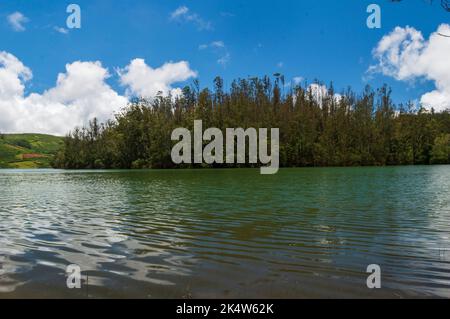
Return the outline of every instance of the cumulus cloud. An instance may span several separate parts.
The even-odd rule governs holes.
[[[377,59],[378,64],[370,67],[368,73],[381,73],[385,75],[390,76],[400,81],[413,81],[417,79],[426,79],[434,82],[436,89],[423,95],[420,100],[421,104],[428,109],[434,108],[437,111],[443,111],[450,108],[450,61],[449,57],[450,47],[450,39],[441,35],[450,34],[450,25],[443,24],[439,26],[437,31],[431,34],[428,40],[425,39],[421,32],[411,27],[397,27],[389,34],[383,37],[373,51],[373,56]]]
[[[4,99],[12,97],[15,98],[23,95],[24,88],[23,82],[30,80],[32,78],[32,74],[31,70],[27,67],[13,55],[6,52],[0,52],[0,98]]]
[[[187,22],[195,24],[199,30],[213,30],[211,22],[207,21],[200,17],[197,13],[191,12],[189,8],[185,6],[180,6],[170,14],[170,20],[174,21],[183,22]]]
[[[115,112],[126,106],[129,101],[128,97],[120,95],[109,86],[106,82],[110,75],[107,69],[102,66],[101,62],[85,62],[77,61],[66,65],[66,71],[58,75],[55,86],[42,93],[35,93],[25,94],[25,86],[32,78],[32,71],[13,55],[6,52],[0,52],[0,132],[19,133],[30,132],[63,135],[76,126],[82,126],[95,117],[101,121],[105,121],[111,118]],[[159,90],[165,93],[180,94],[180,90],[172,87],[172,84],[197,75],[194,71],[189,70],[188,62],[168,63],[158,69],[153,69],[146,65],[143,60],[137,59],[131,62],[121,75],[121,81],[128,91],[134,94],[150,97],[154,96]]]
[[[24,93],[25,83],[32,78],[31,70],[10,53],[0,52],[0,129],[5,132],[34,132],[63,135],[76,126],[84,125],[90,119],[94,117],[104,120],[110,118],[113,112],[118,110],[127,104],[127,99],[119,95],[104,82],[109,76],[108,71],[98,62],[76,62],[66,65],[66,72],[58,75],[56,86],[41,94],[33,93],[25,97]]]
[[[197,72],[191,70],[188,62],[184,61],[173,63],[166,63],[162,66],[160,68],[154,69],[146,64],[144,59],[133,59],[130,64],[123,69],[118,70],[120,77],[120,81],[123,86],[127,87],[127,95],[132,96],[152,97],[156,95],[160,92],[166,95],[170,93],[175,96],[180,94],[180,90],[172,87],[173,84],[185,81],[189,79],[197,76]]]
[[[7,16],[7,20],[9,24],[13,29],[14,31],[19,32],[25,31],[25,29],[24,24],[28,22],[29,20],[28,18],[21,13],[19,12],[15,12]]]

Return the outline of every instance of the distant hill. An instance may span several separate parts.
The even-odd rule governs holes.
[[[63,146],[63,138],[54,136],[39,134],[0,134],[0,168],[47,168],[51,167],[50,162],[59,149]]]

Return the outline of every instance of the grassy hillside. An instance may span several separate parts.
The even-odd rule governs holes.
[[[38,134],[2,134],[0,137],[0,168],[46,168],[50,167],[50,161],[63,144],[63,138],[54,136]]]

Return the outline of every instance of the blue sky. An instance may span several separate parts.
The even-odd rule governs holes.
[[[155,68],[169,61],[188,61],[191,69],[197,71],[201,86],[210,86],[214,77],[220,74],[228,85],[231,80],[240,77],[270,75],[277,72],[284,74],[287,79],[302,77],[310,81],[318,79],[328,84],[331,80],[339,91],[349,85],[359,91],[368,83],[376,87],[386,82],[393,86],[395,101],[418,100],[422,94],[433,89],[433,83],[428,81],[411,82],[399,81],[384,75],[376,75],[370,80],[364,79],[365,72],[374,62],[371,52],[383,36],[389,33],[397,26],[411,26],[422,32],[426,39],[440,24],[450,22],[450,13],[443,10],[437,0],[432,6],[426,0],[405,0],[396,4],[386,0],[370,1],[360,0],[284,1],[214,1],[82,0],[72,1],[81,6],[82,28],[63,34],[56,31],[54,27],[65,27],[67,17],[66,8],[71,2],[56,0],[18,0],[0,2],[0,30],[1,42],[0,51],[11,53],[32,70],[33,78],[26,86],[26,92],[42,92],[55,85],[57,75],[65,71],[65,64],[77,61],[99,61],[113,74],[106,82],[121,94],[126,90],[119,85],[114,69],[126,67],[133,58],[144,58],[147,64]],[[371,3],[378,3],[382,9],[382,29],[369,29],[366,25],[366,8]],[[20,12],[28,19],[22,32],[14,32],[6,17],[15,12]],[[190,21],[170,18],[171,13],[183,6],[189,9]]]

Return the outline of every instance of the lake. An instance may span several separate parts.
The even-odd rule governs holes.
[[[450,166],[445,166],[418,167],[285,169],[273,176],[262,176],[257,169],[227,170],[83,171],[41,170],[0,170],[0,298],[323,298],[450,297]],[[79,265],[82,270],[82,289],[67,289],[66,267],[71,264]],[[366,269],[371,263],[381,266],[381,289],[368,290]]]

